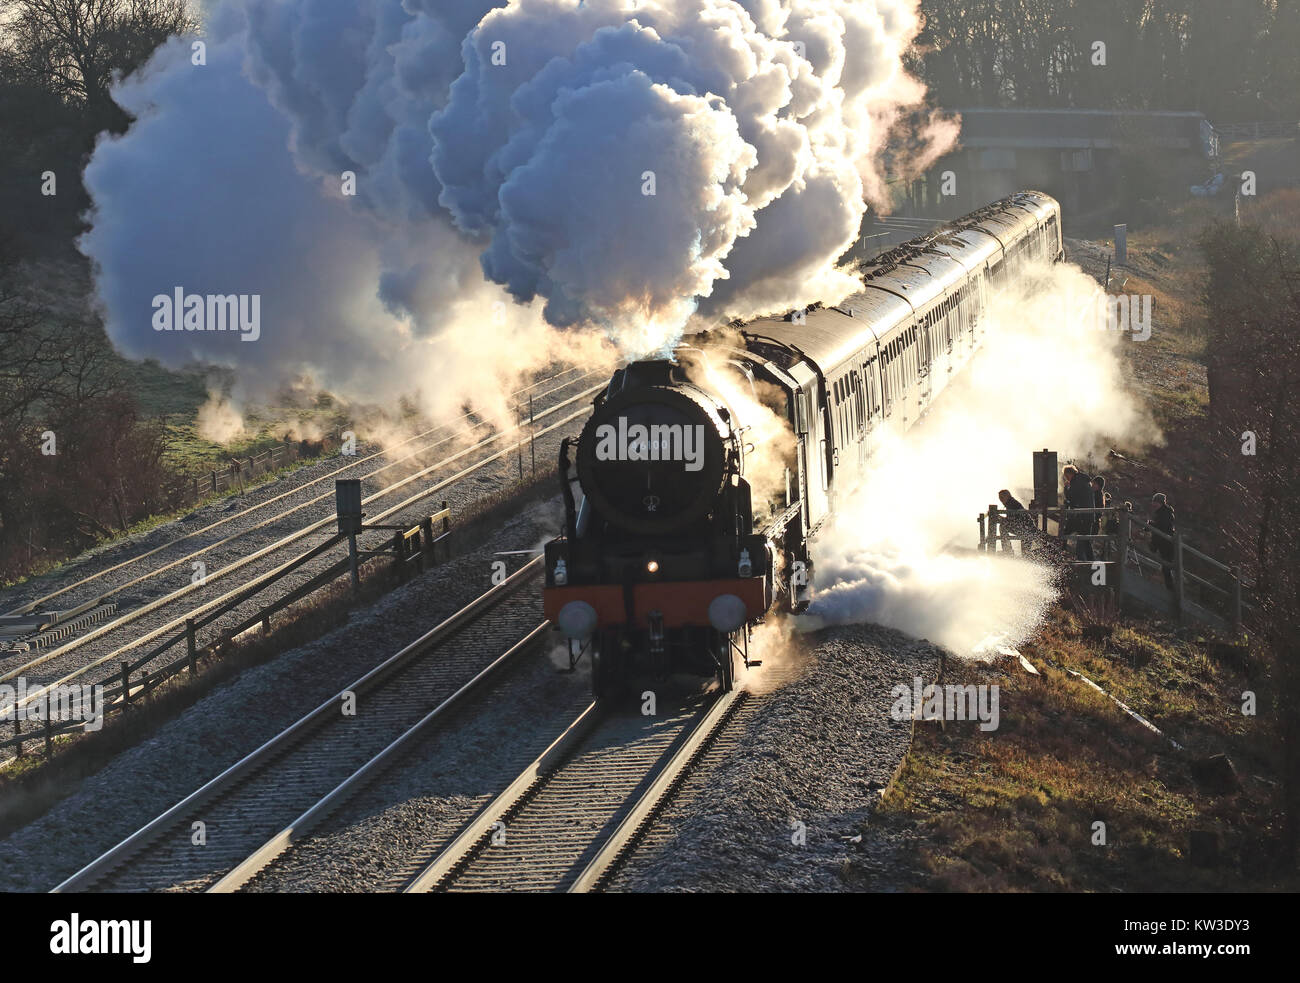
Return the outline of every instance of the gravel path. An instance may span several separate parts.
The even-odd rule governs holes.
[[[0,890],[46,891],[382,661],[491,586],[493,551],[531,549],[556,532],[562,520],[557,502],[549,502],[524,512],[504,526],[482,550],[437,567],[390,594],[370,608],[353,614],[348,624],[315,641],[245,673],[201,699],[181,717],[162,726],[152,737],[117,757],[39,819],[0,841]],[[522,566],[528,556],[503,556],[510,572]]]

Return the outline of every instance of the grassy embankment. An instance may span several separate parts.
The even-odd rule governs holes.
[[[1270,702],[1271,684],[1257,652],[1243,663],[1239,650],[1215,644],[1205,633],[1135,616],[1096,620],[1066,599],[1023,653],[1043,672],[1041,676],[950,662],[943,682],[999,684],[1001,721],[997,731],[983,734],[973,723],[922,724],[897,784],[873,822],[904,827],[920,837],[916,863],[929,890],[1016,891],[1216,891],[1290,889],[1300,886],[1274,863],[1279,812],[1278,707]],[[1115,272],[1111,291],[1155,295],[1155,329],[1149,342],[1125,346],[1130,376],[1164,434],[1162,444],[1118,465],[1122,495],[1136,500],[1156,489],[1169,491],[1189,536],[1213,545],[1215,528],[1200,455],[1208,402],[1204,367],[1205,322],[1199,296],[1204,267],[1194,237],[1210,221],[1232,217],[1231,176],[1252,168],[1259,176],[1261,196],[1243,201],[1242,220],[1294,236],[1300,225],[1300,153],[1294,140],[1230,145],[1222,166],[1230,190],[1224,201],[1184,200],[1169,207],[1161,224],[1130,228],[1128,268]],[[1082,673],[1161,729],[1165,738],[1147,730],[1066,669]],[[1096,276],[1103,276],[1108,242],[1103,250],[1070,256]],[[1242,712],[1250,693],[1258,700],[1255,716]],[[1216,755],[1226,755],[1236,771],[1230,774]]]

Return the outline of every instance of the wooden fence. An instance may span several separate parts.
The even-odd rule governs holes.
[[[288,441],[246,458],[234,458],[226,468],[196,475],[191,478],[190,500],[197,500],[209,495],[217,494],[233,489],[241,490],[252,479],[279,469],[303,456],[302,446],[319,444],[321,454],[340,444],[342,433],[338,427],[315,442]]]
[[[285,595],[263,607],[233,627],[221,629],[216,636],[200,646],[197,633],[271,585],[349,538],[337,533],[304,554],[255,579],[220,606],[197,619],[187,618],[184,627],[134,662],[121,662],[117,680],[103,687],[101,709],[104,716],[122,711],[164,681],[183,671],[196,674],[198,658],[213,656],[234,639],[260,625],[264,634],[270,633],[272,616],[351,571],[351,558],[346,555]],[[394,529],[389,548],[364,552],[365,557],[392,555],[395,568],[404,575],[425,570],[436,561],[436,548],[450,537],[450,511],[445,501],[440,510],[411,527],[370,526],[366,529]],[[24,733],[21,707],[13,705],[13,736],[0,741],[0,747],[14,747],[16,756],[22,756],[24,743],[43,736],[46,756],[51,754],[53,737],[84,729],[84,719],[52,721],[47,693],[44,720]],[[145,668],[168,653],[173,656],[156,669]]]
[[[1112,587],[1121,595],[1132,597],[1164,612],[1181,623],[1189,617],[1225,630],[1240,631],[1244,611],[1251,607],[1243,599],[1244,583],[1237,568],[1226,564],[1186,544],[1180,529],[1170,537],[1123,507],[1060,510],[1043,508],[1010,511],[992,505],[979,518],[980,550],[988,552],[1014,552],[1013,543],[1019,542],[1019,553],[1056,552],[1055,558],[1063,563],[1068,556],[1072,565],[1102,571],[1099,586]],[[1077,516],[1097,516],[1101,531],[1093,534],[1059,532],[1067,518]],[[1143,548],[1146,544],[1172,538],[1173,556],[1168,561]],[[1075,546],[1081,542],[1092,542],[1094,560],[1075,559]],[[1165,587],[1164,574],[1167,568],[1173,588]],[[1157,584],[1147,579],[1149,573],[1159,578]]]

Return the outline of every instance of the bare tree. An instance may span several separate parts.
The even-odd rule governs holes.
[[[1300,271],[1300,243],[1270,238],[1259,229],[1225,224],[1211,227],[1200,240],[1210,265],[1204,293],[1212,326],[1208,362],[1213,432],[1220,450],[1218,482],[1225,495],[1217,510],[1225,529],[1256,574],[1256,629],[1272,655],[1267,686],[1278,720],[1283,759],[1284,797],[1283,847],[1289,865],[1300,859],[1300,665],[1294,643],[1300,632],[1300,437]]]
[[[0,20],[8,21],[8,58],[28,81],[35,82],[70,102],[83,104],[92,119],[107,124],[121,115],[108,94],[116,74],[128,74],[143,64],[168,37],[197,28],[184,0],[0,0]]]
[[[161,426],[140,423],[133,396],[99,324],[56,318],[26,300],[20,284],[25,271],[0,247],[0,374],[0,504],[0,578],[29,569],[37,551],[66,556],[107,533],[111,525],[125,526],[129,520],[165,504],[168,480],[162,461],[163,435]]]

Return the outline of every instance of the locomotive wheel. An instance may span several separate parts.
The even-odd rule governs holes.
[[[621,640],[616,632],[607,632],[602,634],[592,654],[592,692],[597,698],[612,699],[620,695],[625,685],[625,671],[626,661],[621,648]]]
[[[719,669],[716,675],[722,692],[730,692],[734,685],[734,656],[729,635],[720,635]]]

